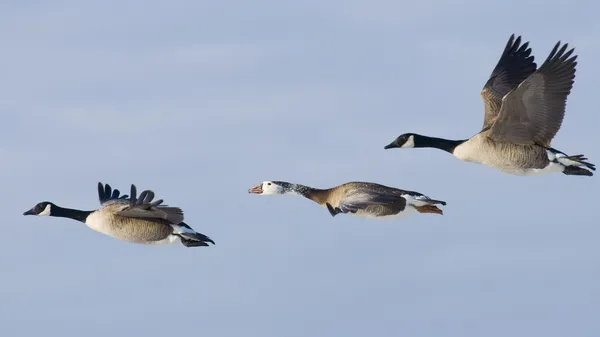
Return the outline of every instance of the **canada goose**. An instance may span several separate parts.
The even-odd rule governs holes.
[[[349,182],[330,189],[318,189],[302,185],[279,181],[266,181],[248,190],[249,193],[264,195],[273,195],[294,194],[303,196],[327,208],[332,216],[342,213],[352,215],[367,217],[391,217],[395,218],[407,215],[413,212],[443,214],[442,210],[438,208],[435,204],[447,205],[445,201],[434,200],[418,192],[402,190],[374,183],[358,182]]]
[[[471,138],[463,140],[452,140],[430,137],[412,133],[402,134],[384,148],[436,148],[451,153],[460,160],[482,164],[510,174],[528,176],[559,172],[568,175],[579,175],[592,176],[596,166],[588,162],[583,155],[570,156],[551,147],[550,143],[560,128],[565,112],[566,100],[574,82],[577,55],[571,56],[574,49],[567,50],[568,43],[560,47],[560,41],[555,45],[550,54],[538,70],[527,42],[522,45],[520,35],[515,41],[513,33],[508,41],[504,51],[490,77],[481,92],[485,112],[482,130]]]
[[[120,240],[134,243],[152,245],[166,245],[180,242],[187,247],[208,246],[208,242],[215,244],[210,238],[205,235],[196,232],[189,226],[183,222],[184,218],[183,211],[179,208],[162,205],[163,199],[153,201],[154,193],[150,190],[146,190],[140,193],[139,198],[136,197],[136,187],[132,183],[129,200],[127,195],[120,196],[119,190],[111,188],[109,184],[98,183],[98,194],[102,208],[92,211],[85,211],[60,207],[48,201],[40,202],[31,209],[23,213],[23,215],[51,216],[69,218],[85,223],[89,227],[94,230]]]

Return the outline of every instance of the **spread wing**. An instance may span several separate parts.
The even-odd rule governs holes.
[[[548,57],[539,69],[531,75],[516,88],[504,97],[498,118],[491,128],[490,137],[499,140],[521,144],[537,144],[548,147],[561,126],[565,112],[566,100],[573,86],[577,56],[572,56],[574,49],[567,50],[568,44],[564,44],[560,49],[560,40],[555,46]]]
[[[482,89],[481,94],[484,104],[484,120],[482,129],[485,129],[492,125],[500,110],[502,102],[502,98],[535,71],[537,66],[534,60],[534,56],[530,56],[532,48],[528,48],[529,41],[521,45],[521,35],[514,39],[514,34],[512,34],[508,41],[500,58],[489,79]]]
[[[104,206],[116,203],[126,203],[127,201],[128,195],[124,195],[120,196],[120,192],[117,188],[113,190],[109,184],[103,185],[100,181],[98,184],[98,193],[100,204]]]
[[[164,219],[173,224],[180,224],[184,219],[183,211],[177,207],[170,207],[166,205],[161,205],[163,201],[162,199],[153,201],[155,194],[150,190],[145,190],[137,197],[136,187],[132,183],[131,188],[130,197],[128,205],[121,209],[116,214],[121,216],[133,218],[141,218],[149,220],[156,219]]]

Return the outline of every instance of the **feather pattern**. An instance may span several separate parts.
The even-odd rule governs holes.
[[[120,196],[120,192],[118,189],[114,189],[108,184],[103,185],[100,181],[98,184],[98,192],[99,200],[101,205],[107,205],[113,203],[123,203],[127,201],[128,195],[124,195]]]
[[[418,192],[399,189],[375,183],[361,182],[350,182],[328,189],[319,189],[299,184],[295,184],[281,181],[266,181],[248,191],[252,193],[265,194],[297,194],[305,197],[327,208],[332,216],[342,213],[359,216],[374,217],[381,217],[405,215],[417,210],[422,213],[433,213],[442,214],[441,210],[437,208],[435,204],[447,205],[445,201],[434,200]]]
[[[561,45],[559,40],[542,66],[503,98],[498,118],[490,130],[490,137],[500,140],[518,144],[537,144],[547,148],[560,128],[564,117],[567,97],[573,86],[575,75],[577,55],[572,56],[574,49],[567,50],[568,44]]]
[[[567,98],[573,87],[578,57],[574,53],[574,48],[568,49],[568,44],[557,42],[542,65],[537,69],[527,41],[521,45],[521,37],[514,39],[514,33],[510,38],[499,61],[481,92],[484,103],[484,123],[480,132],[466,140],[455,140],[426,136],[413,133],[402,134],[383,148],[435,148],[451,153],[460,160],[478,163],[515,175],[536,176],[560,172],[566,175],[592,176],[596,166],[591,163],[581,154],[569,156],[552,148],[551,143],[561,126],[564,118]]]
[[[537,66],[531,53],[531,48],[529,48],[529,42],[526,42],[521,45],[521,35],[516,38],[513,33],[509,39],[501,56],[497,64],[481,92],[484,103],[484,120],[482,129],[489,128],[494,122],[499,113],[503,97],[517,86],[535,71]]]
[[[150,190],[144,190],[138,197],[135,185],[131,184],[131,196],[125,195],[121,196],[119,190],[113,189],[110,185],[99,182],[97,186],[99,200],[102,206],[101,208],[93,211],[83,211],[75,209],[63,208],[47,201],[39,203],[33,208],[23,214],[25,215],[52,216],[72,219],[83,222],[90,228],[96,231],[120,240],[134,243],[152,245],[166,245],[180,242],[187,247],[207,246],[209,242],[215,244],[208,236],[195,231],[188,225],[183,222],[183,211],[179,208],[162,205],[163,199],[154,201],[155,193]]]
[[[118,211],[117,214],[121,216],[126,217],[145,219],[151,221],[167,220],[170,224],[177,224],[184,221],[183,211],[178,207],[170,207],[166,205],[161,205],[163,201],[162,199],[152,201],[155,195],[153,191],[147,190],[143,191],[137,198],[137,191],[136,187],[133,183],[131,186],[129,202],[127,206]]]

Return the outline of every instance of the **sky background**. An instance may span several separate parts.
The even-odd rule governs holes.
[[[458,160],[440,150],[382,150],[397,135],[408,132],[462,139],[479,132],[484,115],[480,92],[512,32],[523,35],[540,65],[558,39],[575,46],[579,59],[574,88],[568,100],[566,118],[552,145],[568,154],[585,154],[593,163],[600,164],[598,101],[600,38],[599,6],[591,1],[451,1],[264,1],[8,1],[0,3],[0,115],[0,206],[4,214],[0,252],[0,336],[144,336],[187,335],[263,337],[343,336],[504,337],[508,336],[583,337],[600,335],[600,220],[596,209],[600,178],[567,176],[519,177]],[[119,242],[69,219],[25,217],[21,213],[45,199],[73,209],[99,208],[96,187],[98,180],[126,192],[132,182],[140,189],[151,189],[168,204],[183,207],[188,225],[216,240],[216,246],[207,248],[151,247]],[[265,180],[281,180],[325,188],[358,179],[417,191],[448,202],[443,215],[417,214],[401,220],[383,221],[345,216],[331,217],[325,208],[298,197],[264,197],[248,194],[247,189]]]

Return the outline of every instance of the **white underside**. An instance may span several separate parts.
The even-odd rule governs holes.
[[[501,170],[505,172],[516,175],[529,176],[540,176],[549,174],[562,172],[564,170],[564,166],[560,164],[550,162],[545,168],[539,169],[525,169]]]
[[[155,241],[141,242],[140,244],[148,245],[152,245],[163,246],[170,245],[178,243],[181,243],[181,239],[179,236],[173,235],[169,235],[168,237],[164,239],[159,241]]]

